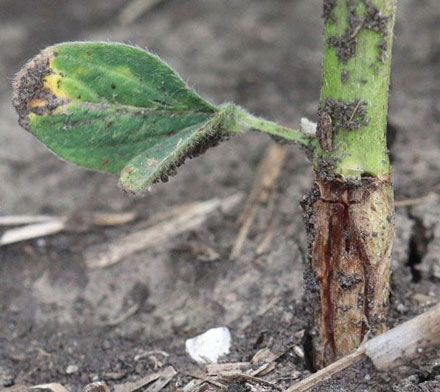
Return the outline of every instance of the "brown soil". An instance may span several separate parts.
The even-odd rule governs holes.
[[[108,243],[122,235],[147,226],[153,214],[187,202],[249,192],[257,165],[271,139],[253,134],[237,137],[185,164],[168,184],[157,184],[147,196],[139,200],[123,194],[117,187],[117,178],[76,168],[57,159],[17,125],[17,116],[11,104],[11,79],[24,63],[46,45],[66,40],[116,40],[150,48],[171,64],[203,95],[217,103],[233,101],[256,113],[295,126],[303,115],[317,121],[322,40],[321,4],[307,0],[237,0],[226,2],[211,0],[166,0],[131,25],[120,25],[116,18],[125,1],[88,0],[66,1],[3,0],[0,6],[0,208],[0,215],[49,213],[58,214],[104,211],[137,211],[139,220],[124,226],[67,233],[0,248],[0,387],[59,382],[72,392],[99,378],[113,385],[135,380],[154,371],[155,366],[173,365],[178,374],[164,390],[172,391],[185,385],[202,368],[190,361],[184,351],[184,340],[215,326],[227,325],[233,334],[233,351],[224,362],[248,361],[260,349],[266,347],[279,356],[274,370],[263,377],[283,389],[309,373],[308,344],[302,333],[306,326],[302,279],[306,239],[299,202],[311,187],[312,173],[305,156],[292,147],[270,202],[261,206],[240,256],[233,261],[228,258],[239,228],[235,223],[242,207],[227,213],[217,213],[199,229],[188,232],[169,243],[138,253],[111,268],[88,270],[83,259],[84,251],[94,245]],[[440,35],[436,34],[440,20],[439,0],[399,0],[393,66],[390,119],[396,134],[392,149],[396,200],[439,192],[440,93],[439,86]],[[440,299],[440,216],[439,197],[416,206],[398,208],[393,263],[390,327],[407,320]],[[329,391],[432,391],[440,389],[439,351],[385,374],[376,371],[367,360],[355,366],[316,390]],[[269,226],[274,228],[273,238],[266,252],[257,256],[256,250],[266,236]],[[221,256],[207,263],[195,249],[210,247]],[[135,360],[136,355],[153,349],[168,352],[168,357],[158,356]],[[138,312],[114,326],[104,326],[127,312],[135,304]],[[254,390],[241,379],[230,384],[230,391]],[[66,371],[70,364],[79,369],[72,373]],[[296,347],[304,347],[305,359]]]

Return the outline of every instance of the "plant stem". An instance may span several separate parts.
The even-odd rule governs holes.
[[[330,12],[325,15],[325,49],[323,61],[320,115],[319,124],[323,124],[325,120],[331,118],[331,129],[332,145],[331,149],[318,148],[314,156],[314,165],[316,170],[322,169],[322,160],[331,160],[332,167],[328,171],[331,176],[337,175],[346,180],[358,180],[366,174],[385,180],[389,179],[390,167],[385,139],[387,118],[388,92],[390,73],[392,37],[396,0],[342,0],[323,0]],[[321,130],[321,138],[325,137],[325,132]]]
[[[315,139],[312,135],[308,135],[301,131],[282,126],[276,123],[254,116],[243,109],[239,107],[236,107],[238,124],[237,130],[246,129],[251,129],[260,131],[271,135],[275,137],[278,137],[283,140],[289,141],[305,149],[312,149]]]
[[[305,274],[306,291],[314,323],[312,338],[315,366],[320,369],[357,348],[367,336],[384,332],[388,304],[392,241],[393,237],[393,195],[390,177],[391,170],[385,140],[392,37],[396,0],[324,0],[325,44],[321,97],[317,130],[317,144],[312,157],[316,176],[314,188],[303,204],[310,245],[310,261]]]

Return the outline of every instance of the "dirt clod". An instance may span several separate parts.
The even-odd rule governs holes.
[[[370,0],[364,0],[365,5],[366,9],[366,15],[364,24],[365,28],[384,34],[386,33],[387,24],[389,20],[389,16],[381,14],[378,8],[374,6]]]
[[[347,64],[348,60],[355,56],[357,40],[356,37],[353,37],[351,32],[347,31],[345,34],[339,37],[334,36],[329,38],[327,42],[329,45],[335,47],[338,58],[342,63]]]

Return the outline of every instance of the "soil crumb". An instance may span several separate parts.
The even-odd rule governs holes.
[[[342,129],[348,131],[359,129],[359,128],[368,124],[367,111],[367,103],[358,100],[350,102],[344,102],[335,100],[331,98],[326,98],[323,106],[319,110],[319,115],[321,116],[326,112],[331,118],[332,122],[332,126],[335,132]]]
[[[383,63],[384,53],[386,53],[386,42],[384,40],[387,30],[387,25],[389,21],[389,16],[381,14],[378,8],[373,5],[370,0],[361,0],[365,6],[365,11],[364,15],[358,15],[356,8],[356,2],[352,1],[347,1],[348,12],[347,13],[347,28],[342,36],[333,36],[328,38],[327,44],[335,48],[338,58],[341,63],[346,64],[348,60],[354,57],[356,53],[357,41],[358,33],[364,28],[380,33],[382,37],[380,46],[378,46],[379,52],[379,60]],[[326,20],[332,16],[333,6],[324,2],[324,19]],[[385,46],[381,43],[385,42]]]
[[[336,4],[336,0],[325,0],[323,3],[323,11],[322,18],[323,16],[325,22],[333,22],[334,20],[334,18],[332,14],[334,7],[335,9]]]

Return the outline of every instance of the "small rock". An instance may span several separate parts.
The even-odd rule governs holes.
[[[87,385],[83,388],[83,392],[110,392],[110,390],[106,383],[105,383],[101,381],[97,381],[99,382],[94,382]]]
[[[397,306],[397,311],[402,314],[406,313],[407,309],[405,305],[401,303],[400,302]]]
[[[107,340],[104,340],[102,344],[102,348],[106,350],[110,349],[112,346],[111,342],[110,341],[106,339]]]
[[[302,348],[298,346],[294,346],[293,350],[296,355],[300,358],[303,359],[304,357],[304,352]]]
[[[14,378],[9,370],[1,366],[0,367],[0,387],[9,387],[13,385],[14,383]]]
[[[302,373],[296,370],[291,374],[291,378],[294,380],[295,380],[301,377]]]
[[[80,368],[76,365],[72,364],[70,366],[69,364],[65,370],[66,374],[71,374],[76,373],[79,369]]]
[[[41,248],[45,247],[47,243],[45,239],[43,238],[38,238],[36,242],[38,247]]]
[[[229,353],[231,344],[231,335],[229,329],[225,327],[219,327],[210,329],[204,333],[193,338],[186,340],[185,345],[186,351],[193,360],[200,364],[216,363],[220,357]]]

